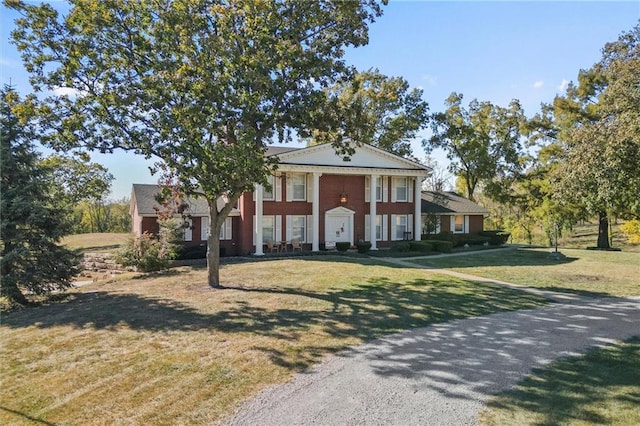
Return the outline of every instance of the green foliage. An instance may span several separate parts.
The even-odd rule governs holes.
[[[442,253],[449,253],[452,251],[453,247],[453,242],[449,241],[437,240],[427,240],[426,242],[430,244],[433,248],[433,250]]]
[[[58,148],[81,146],[106,152],[120,148],[158,159],[158,169],[175,177],[187,195],[204,197],[209,205],[212,234],[217,236],[227,216],[242,193],[253,189],[255,183],[264,184],[276,166],[274,158],[265,156],[266,146],[275,140],[290,141],[292,132],[322,121],[322,114],[318,113],[326,105],[323,87],[329,87],[349,70],[343,59],[345,47],[364,45],[368,40],[368,24],[381,14],[381,5],[375,0],[324,2],[273,1],[253,2],[214,2],[206,0],[168,2],[116,0],[105,2],[79,0],[74,2],[66,16],[62,17],[49,4],[33,5],[22,2],[7,3],[22,14],[12,35],[36,91],[45,91],[55,87],[67,87],[76,91],[77,95],[31,97],[24,113],[36,116],[46,144]],[[209,285],[219,286],[218,237],[209,239]],[[351,146],[336,140],[335,147],[340,152],[350,152]],[[222,196],[225,204],[219,208],[216,203]]]
[[[411,249],[410,242],[406,241],[401,241],[397,242],[393,242],[390,248],[391,251],[400,252],[409,252]]]
[[[608,215],[612,213],[640,215],[640,143],[640,130],[638,126],[640,119],[640,24],[629,32],[622,34],[617,41],[605,44],[602,59],[590,68],[579,73],[577,86],[573,84],[568,87],[565,95],[554,100],[553,106],[556,141],[562,166],[555,169],[554,179],[558,197],[581,206],[587,213],[599,215],[600,229],[598,240],[598,248],[609,248],[608,227]]]
[[[620,228],[630,243],[640,243],[640,220],[634,219],[635,220],[630,220],[620,225]]]
[[[493,192],[498,196],[504,180],[512,179],[520,173],[524,166],[523,148],[521,140],[527,128],[524,113],[518,101],[514,100],[505,108],[494,105],[489,102],[480,102],[474,99],[469,104],[468,110],[462,106],[463,94],[453,93],[446,100],[447,109],[443,112],[432,114],[431,119],[432,137],[422,144],[428,154],[434,149],[439,148],[445,150],[449,160],[451,173],[462,178],[460,182],[465,184],[466,196],[474,201],[476,189],[480,183],[485,183],[486,191]]]
[[[170,257],[166,250],[163,249],[163,244],[152,234],[145,232],[140,237],[132,239],[116,254],[116,261],[124,266],[133,267],[143,272],[147,272],[156,271],[168,268]]]
[[[366,241],[356,242],[356,246],[358,253],[364,254],[368,252],[371,248],[372,244],[369,242]]]
[[[453,241],[454,247],[462,247],[466,245],[472,246],[473,245],[482,245],[489,242],[490,238],[485,236],[480,235],[462,234],[455,234]]]
[[[453,242],[449,241],[435,240],[428,240],[423,242],[428,243],[433,247],[433,251],[436,251],[440,253],[451,253],[451,250],[453,250]]]
[[[319,129],[311,129],[312,143],[335,143],[346,139],[368,143],[384,150],[406,157],[412,155],[411,142],[421,130],[425,129],[428,121],[428,104],[422,99],[423,91],[419,89],[410,90],[407,81],[400,77],[387,77],[375,69],[364,72],[360,72],[326,90],[330,107],[326,109],[325,123],[330,123],[329,128]]]
[[[103,199],[109,194],[111,183],[114,178],[107,168],[99,164],[90,162],[90,157],[85,154],[79,154],[74,157],[58,155],[52,155],[44,159],[41,163],[42,167],[46,168],[53,178],[55,191],[54,196],[73,205],[81,201],[88,201],[90,202]]]
[[[506,243],[511,235],[510,233],[499,230],[487,230],[480,232],[479,236],[487,237],[490,245],[498,246]]]
[[[453,232],[449,231],[442,231],[432,237],[433,240],[446,241],[453,242],[454,240],[454,236]]]
[[[336,247],[337,251],[346,252],[351,246],[352,245],[348,242],[336,242]]]
[[[102,200],[88,201],[81,202],[76,205],[73,212],[74,218],[74,225],[73,232],[78,233],[113,232],[118,233],[131,231],[131,216],[129,212],[130,205],[128,200],[126,199],[120,201],[107,203]]]
[[[427,253],[432,251],[433,249],[433,245],[431,242],[427,241],[409,241],[409,247],[410,251],[422,252]]]
[[[35,136],[29,131],[31,124],[21,125],[12,110],[21,104],[18,96],[12,88],[5,87],[0,92],[0,163],[1,182],[0,201],[0,234],[1,238],[0,271],[2,278],[1,294],[13,303],[24,304],[30,303],[27,294],[42,295],[72,287],[71,279],[78,273],[79,254],[57,245],[61,238],[69,232],[70,228],[65,204],[60,205],[54,195],[55,182],[48,168],[42,167],[41,160],[34,147]]]

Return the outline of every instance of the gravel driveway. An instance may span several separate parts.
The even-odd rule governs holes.
[[[606,344],[640,334],[640,299],[617,299],[613,298],[591,299],[579,298],[569,303],[554,304],[537,310],[509,312],[455,321],[392,335],[329,358],[309,372],[296,375],[289,383],[267,389],[240,407],[229,425],[418,425],[471,425],[477,423],[477,415],[490,395],[513,386],[534,368],[543,366],[557,357],[578,353],[591,346]]]

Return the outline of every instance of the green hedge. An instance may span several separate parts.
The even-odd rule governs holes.
[[[489,244],[492,245],[498,246],[506,243],[510,237],[510,233],[499,230],[487,230],[479,233],[480,236],[487,237],[489,238]]]
[[[429,241],[437,240],[440,241],[446,241],[453,242],[454,240],[454,234],[450,231],[442,231],[437,234],[433,235],[431,239]]]
[[[391,245],[390,250],[400,252],[407,252],[411,250],[410,243],[407,241],[398,241],[400,242],[396,242]]]
[[[433,246],[431,242],[427,241],[409,241],[409,250],[411,251],[422,252],[430,252],[433,250]]]
[[[424,241],[430,243],[433,248],[433,250],[442,253],[449,253],[451,252],[453,247],[453,243],[451,241],[431,240],[427,240],[429,241]]]
[[[487,236],[476,235],[466,234],[456,234],[453,241],[455,247],[461,247],[468,243],[469,246],[474,245],[483,245],[486,243],[490,243],[491,238]]]
[[[356,242],[356,246],[358,253],[359,253],[363,254],[368,252],[371,248],[372,244],[370,242],[366,241]]]
[[[350,248],[351,244],[348,242],[336,242],[336,247],[337,251],[345,252]]]

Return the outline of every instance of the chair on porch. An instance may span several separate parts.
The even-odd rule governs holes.
[[[299,238],[295,238],[291,240],[292,251],[295,252],[297,248],[297,250],[302,251],[302,245]]]
[[[268,250],[271,252],[275,251],[278,252],[279,250],[279,246],[275,244],[273,240],[270,239],[266,242]]]

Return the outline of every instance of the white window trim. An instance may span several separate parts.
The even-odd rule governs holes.
[[[377,176],[377,180],[379,181],[380,185],[376,181],[376,202],[387,202],[387,192],[386,188],[387,182],[387,176]],[[365,176],[365,202],[370,202],[370,194],[371,176]],[[380,190],[378,195],[378,189]]]
[[[376,215],[376,241],[386,241],[388,236],[386,235],[388,215]],[[371,241],[370,220],[370,215],[366,213],[365,218],[365,241]],[[378,229],[380,229],[380,235],[378,235]]]
[[[270,194],[266,192],[266,189],[263,189],[263,201],[274,201],[275,199],[275,194],[277,193],[276,182],[275,176],[271,175],[266,178],[268,182],[271,186],[271,192]]]
[[[184,232],[183,239],[188,242],[193,241],[193,223],[192,219],[186,219],[185,221],[186,227],[184,228]]]
[[[399,241],[404,240],[404,232],[401,238],[397,238],[397,226],[396,222],[399,217],[405,217],[405,232],[410,232],[413,240],[413,214],[405,214],[401,215],[391,215],[391,241]]]
[[[452,233],[457,234],[464,234],[468,233],[469,227],[469,216],[467,215],[452,215],[450,221],[450,229]],[[455,226],[455,218],[457,217],[463,217],[463,223],[462,230],[460,231],[456,231]]]
[[[286,201],[307,201],[307,194],[308,186],[307,177],[305,173],[287,173],[286,178],[286,186],[287,188]],[[295,177],[302,177],[304,185],[303,198],[294,198],[294,191],[293,178]]]
[[[409,180],[405,177],[392,177],[392,202],[410,202],[410,197]],[[404,187],[406,196],[402,199],[398,197],[398,187]]]
[[[307,243],[309,239],[309,216],[305,215],[287,215],[286,218],[287,231],[286,236],[286,240],[289,241],[296,237],[293,236],[293,226],[294,218],[303,218],[302,236],[300,239],[301,242]]]

